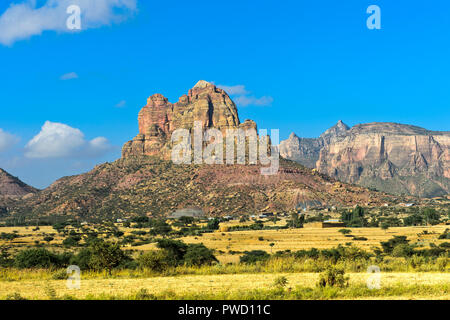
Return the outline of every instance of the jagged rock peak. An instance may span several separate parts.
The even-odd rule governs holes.
[[[350,131],[350,127],[345,124],[342,120],[338,120],[337,124],[330,128],[326,131],[320,136],[321,138],[331,136],[340,136],[346,134],[349,129]]]
[[[215,85],[211,83],[204,80],[199,80],[201,81],[198,81],[196,85],[195,84],[194,88],[205,88],[209,86],[213,86]]]
[[[148,98],[147,103],[141,110],[138,115],[139,133],[133,140],[126,143],[122,150],[122,157],[145,155],[157,155],[165,159],[170,159],[171,152],[171,136],[174,131],[178,129],[193,129],[195,120],[201,122],[203,128],[215,128],[221,130],[224,134],[227,129],[235,129],[240,128],[246,130],[252,128],[256,129],[256,123],[248,120],[241,124],[239,119],[237,107],[225,91],[206,81],[200,80],[188,93],[180,97],[177,103],[172,104],[161,94],[155,94]]]

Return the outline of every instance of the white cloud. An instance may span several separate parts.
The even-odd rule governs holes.
[[[265,96],[258,98],[249,95],[251,92],[247,90],[244,85],[236,85],[232,86],[222,85],[218,85],[216,86],[224,90],[231,96],[233,96],[233,99],[237,105],[243,107],[251,105],[254,106],[269,106],[274,102],[273,98],[269,96]]]
[[[264,96],[260,98],[258,98],[251,96],[239,96],[234,99],[237,105],[243,106],[247,106],[251,105],[256,106],[269,106],[273,103],[273,98],[269,96]]]
[[[17,143],[18,143],[20,139],[16,136],[7,132],[6,132],[0,128],[0,152],[6,151],[7,150]]]
[[[137,0],[46,0],[44,4],[38,7],[35,0],[27,0],[20,3],[13,3],[9,7],[0,17],[0,43],[6,45],[11,45],[16,41],[30,38],[32,36],[41,34],[45,31],[70,32],[75,32],[72,30],[68,30],[66,22],[70,15],[66,12],[68,7],[75,4],[81,8],[81,30],[99,27],[122,21],[128,17],[137,10]]]
[[[245,88],[245,86],[243,85],[228,86],[224,85],[218,85],[216,86],[224,90],[230,95],[245,95],[249,93]]]
[[[126,106],[126,101],[124,100],[122,100],[114,106],[117,108],[121,108]]]
[[[34,138],[29,141],[25,147],[25,156],[28,158],[38,159],[57,158],[65,158],[72,157],[76,158],[83,157],[93,157],[100,156],[111,150],[111,147],[107,139],[103,137],[99,137],[89,141],[85,140],[84,134],[79,129],[73,128],[65,124],[46,121],[41,130]]]
[[[78,74],[74,72],[70,72],[65,74],[60,77],[61,80],[67,80],[76,79],[78,78]]]

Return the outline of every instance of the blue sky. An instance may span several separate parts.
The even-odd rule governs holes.
[[[88,171],[96,164],[117,159],[122,145],[137,134],[137,115],[149,95],[160,92],[174,102],[200,79],[227,86],[244,86],[247,105],[238,104],[241,121],[248,118],[255,120],[260,128],[279,129],[281,138],[286,138],[293,131],[303,137],[315,137],[341,119],[349,125],[377,121],[408,123],[434,130],[450,130],[450,33],[450,2],[435,0],[432,5],[424,1],[381,1],[377,0],[317,1],[175,1],[99,0],[107,10],[84,17],[82,12],[91,10],[84,0],[58,0],[24,1],[1,1],[0,8],[0,61],[1,65],[0,92],[0,136],[5,140],[3,149],[0,139],[0,166],[30,184],[42,188],[62,176]],[[39,9],[46,6],[50,9],[68,3],[80,3],[82,14],[82,31],[70,32],[55,23],[50,23]],[[77,148],[66,152],[49,152],[49,158],[42,154],[48,146],[50,132],[64,132],[77,141]],[[369,30],[366,25],[368,6],[374,4],[381,8],[381,30]],[[21,37],[23,22],[31,17],[44,19],[33,36],[28,29]],[[20,11],[13,21],[4,19],[12,5],[25,4],[30,10]],[[68,15],[63,11],[60,18],[65,21]],[[44,141],[48,142],[38,150],[38,143]],[[48,120],[46,130],[40,130]]]

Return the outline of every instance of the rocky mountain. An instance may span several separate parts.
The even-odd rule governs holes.
[[[16,198],[24,196],[30,194],[36,193],[38,190],[24,183],[17,178],[11,175],[2,169],[0,167],[0,197],[5,197]]]
[[[450,192],[450,132],[434,132],[419,127],[394,123],[378,123],[360,124],[350,128],[340,120],[336,125],[328,130],[317,139],[305,139],[299,138],[293,134],[286,140],[281,142],[280,153],[282,157],[293,160],[339,180],[364,186],[395,194],[407,194],[424,197],[429,197],[445,195]]]
[[[230,128],[257,128],[253,121],[240,122],[236,107],[226,92],[205,81],[200,81],[188,94],[180,98],[177,103],[171,104],[164,96],[157,94],[150,97],[138,116],[139,130],[138,136],[124,145],[122,158],[112,163],[107,163],[97,166],[90,172],[76,176],[62,178],[49,187],[30,198],[22,201],[10,210],[10,214],[35,216],[48,215],[67,215],[84,218],[117,217],[139,215],[163,216],[185,207],[200,207],[209,215],[249,214],[267,211],[285,212],[299,207],[320,206],[337,206],[372,205],[377,206],[398,201],[396,197],[353,185],[342,183],[292,161],[281,159],[278,172],[273,175],[261,175],[261,165],[208,165],[178,165],[170,161],[171,133],[178,128],[192,129],[194,121],[201,121],[204,128],[214,127],[223,130]]]
[[[141,110],[138,115],[139,133],[134,139],[128,142],[123,146],[122,153],[123,157],[146,155],[156,155],[167,160],[171,158],[171,136],[174,131],[181,128],[191,130],[195,121],[200,121],[203,129],[210,128],[218,129],[224,133],[228,129],[236,129],[241,128],[245,130],[251,128],[256,128],[256,123],[248,119],[243,123],[240,122],[236,106],[225,91],[208,82],[201,79],[193,88],[189,90],[188,94],[180,97],[177,103],[173,104],[169,102],[167,98],[160,94],[155,94],[148,98],[147,103]]]

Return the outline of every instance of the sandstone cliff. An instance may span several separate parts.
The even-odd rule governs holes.
[[[192,130],[195,121],[201,121],[203,128],[215,128],[221,130],[224,134],[226,129],[234,129],[241,128],[245,130],[251,128],[256,128],[256,124],[250,120],[240,123],[236,106],[225,91],[208,82],[201,80],[185,95],[179,98],[178,102],[174,104],[170,103],[167,98],[160,94],[155,94],[147,99],[147,103],[139,113],[138,117],[139,127],[139,133],[133,140],[126,143],[123,148],[122,155],[125,158],[130,156],[149,155],[157,155],[164,159],[170,159],[171,142],[171,136],[174,131],[181,128]]]
[[[450,193],[450,132],[434,132],[415,126],[392,123],[373,123],[357,125],[350,129],[340,121],[337,125],[327,131],[317,139],[302,139],[293,135],[287,140],[282,142],[280,148],[281,156],[296,161],[339,180],[357,184],[396,194],[406,193],[417,196],[430,197],[444,195]]]

